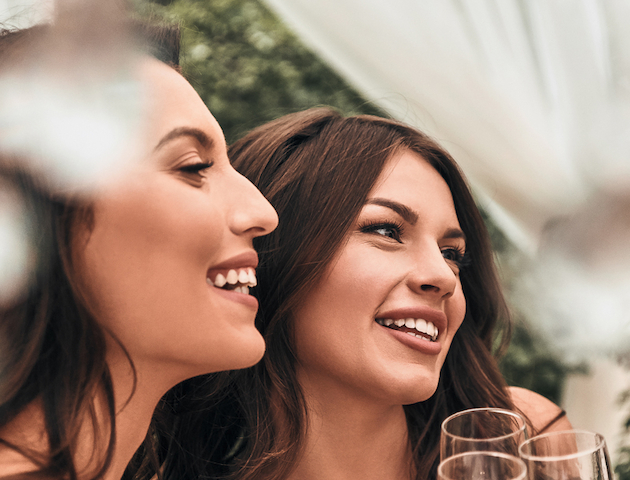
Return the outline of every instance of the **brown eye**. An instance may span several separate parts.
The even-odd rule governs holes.
[[[359,230],[363,233],[368,233],[382,236],[388,238],[390,238],[400,243],[401,243],[402,229],[402,225],[397,224],[393,223],[383,222],[378,222],[380,223],[366,224],[361,226]]]
[[[466,266],[470,263],[470,259],[468,254],[462,249],[454,248],[443,248],[442,251],[442,255],[445,259],[453,264],[460,269]]]

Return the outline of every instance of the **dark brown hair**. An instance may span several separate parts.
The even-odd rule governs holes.
[[[435,477],[439,456],[440,424],[447,416],[462,409],[487,406],[514,408],[492,353],[494,348],[506,346],[510,330],[508,313],[496,272],[487,230],[463,176],[453,159],[438,144],[422,133],[396,121],[372,116],[344,117],[329,108],[319,108],[285,116],[253,130],[228,150],[234,166],[258,187],[276,209],[280,220],[279,227],[269,235],[254,240],[260,257],[256,294],[260,302],[257,325],[266,340],[267,350],[263,360],[250,369],[195,379],[180,386],[179,394],[174,392],[176,416],[171,445],[177,451],[165,465],[166,478],[182,478],[184,472],[192,478],[285,479],[300,454],[305,432],[306,407],[296,376],[292,313],[322,276],[341,245],[387,161],[396,153],[408,149],[422,156],[439,172],[450,188],[460,225],[466,235],[471,264],[461,272],[462,287],[467,301],[466,316],[450,347],[435,394],[429,400],[404,407],[415,461],[414,469],[419,479]],[[202,395],[204,388],[213,388],[213,397]]]
[[[27,170],[25,159],[2,154],[0,158],[0,180],[7,183],[18,193],[28,215],[30,240],[37,258],[27,291],[0,307],[0,429],[8,424],[36,399],[41,402],[48,451],[44,453],[35,451],[27,445],[15,445],[0,437],[0,444],[10,447],[24,455],[41,468],[31,477],[77,479],[73,453],[76,449],[82,423],[86,417],[100,434],[94,441],[93,452],[105,452],[92,478],[101,478],[111,462],[115,443],[115,413],[114,395],[109,369],[105,359],[107,334],[94,318],[75,281],[73,258],[73,238],[78,224],[91,226],[92,214],[90,204],[76,197],[50,192],[43,180]],[[27,29],[0,31],[0,61],[4,67],[14,65],[19,67],[24,55],[32,53],[33,47],[46,41],[51,29],[49,25],[38,25]],[[134,22],[130,28],[157,58],[170,64],[178,57],[179,33],[177,28],[147,25]],[[102,395],[107,409],[106,426],[98,419],[93,400]]]

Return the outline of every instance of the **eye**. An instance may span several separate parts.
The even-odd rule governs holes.
[[[462,248],[452,247],[448,247],[441,250],[443,256],[447,262],[455,267],[459,270],[469,265],[470,263],[470,258],[467,252]]]
[[[373,234],[381,236],[392,239],[402,244],[401,238],[403,233],[403,226],[400,224],[389,222],[378,222],[376,223],[372,223],[362,224],[359,228],[362,233]]]
[[[178,170],[183,173],[190,174],[199,174],[213,165],[213,162],[199,162],[197,163],[181,166]]]
[[[177,172],[182,176],[185,181],[196,187],[201,187],[205,178],[204,173],[206,170],[213,166],[213,162],[202,161],[199,162],[183,165],[177,168]]]

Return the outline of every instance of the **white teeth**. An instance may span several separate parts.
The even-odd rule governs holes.
[[[226,277],[227,283],[233,285],[237,283],[239,279],[236,270],[230,269]]]
[[[420,332],[428,335],[432,338],[437,336],[438,331],[434,324],[430,322],[428,322],[423,319],[416,319],[415,329]]]
[[[248,295],[249,293],[249,287],[245,286],[239,286],[234,289],[235,292],[242,293]]]
[[[226,279],[222,274],[218,274],[215,279],[214,282],[214,286],[221,288],[227,283]]]
[[[425,333],[430,336],[433,340],[437,339],[438,334],[439,332],[436,326],[430,322],[425,322],[426,325],[421,329],[419,328],[418,321],[416,324],[416,329]]]
[[[242,284],[249,284],[250,276],[249,277],[249,272],[245,270],[241,270],[238,274],[238,282]]]
[[[427,322],[423,319],[417,319],[415,328],[420,332],[427,332]]]
[[[377,319],[376,321],[381,325],[389,327],[393,324],[398,327],[405,327],[416,330],[423,335],[417,335],[412,332],[405,332],[416,337],[425,339],[428,335],[432,341],[438,340],[437,339],[439,332],[437,328],[434,324],[423,319],[418,319],[409,318],[405,319]]]
[[[245,268],[240,270],[230,269],[225,276],[219,273],[213,281],[211,278],[207,277],[206,280],[209,285],[221,288],[227,285],[236,285],[235,289],[242,287],[253,287],[257,285],[257,281],[254,268]]]

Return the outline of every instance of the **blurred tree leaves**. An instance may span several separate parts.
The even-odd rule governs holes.
[[[492,244],[505,293],[511,306],[514,324],[511,342],[505,355],[500,362],[500,368],[509,385],[527,388],[534,391],[559,404],[561,399],[565,377],[570,372],[578,372],[585,373],[585,367],[581,365],[566,365],[559,356],[554,354],[553,349],[546,338],[531,329],[527,321],[527,312],[521,311],[510,300],[515,282],[529,260],[524,254],[515,247],[480,206],[481,211],[490,234]]]
[[[319,105],[330,105],[349,115],[363,113],[379,114],[379,110],[365,101],[335,73],[299,41],[259,0],[162,0],[139,5],[145,14],[151,12],[182,25],[182,70],[223,128],[228,144],[252,128],[282,115]]]
[[[360,95],[306,47],[299,40],[260,0],[136,0],[139,11],[146,16],[159,17],[180,25],[182,29],[182,69],[224,130],[228,143],[232,142],[254,127],[285,114],[320,105],[330,105],[349,115],[364,113],[384,115],[379,109],[362,99]],[[568,367],[562,364],[542,338],[527,327],[526,312],[514,312],[515,326],[511,344],[500,365],[509,384],[531,389],[558,403]],[[508,297],[513,279],[525,259],[488,217],[484,215],[489,230]]]

